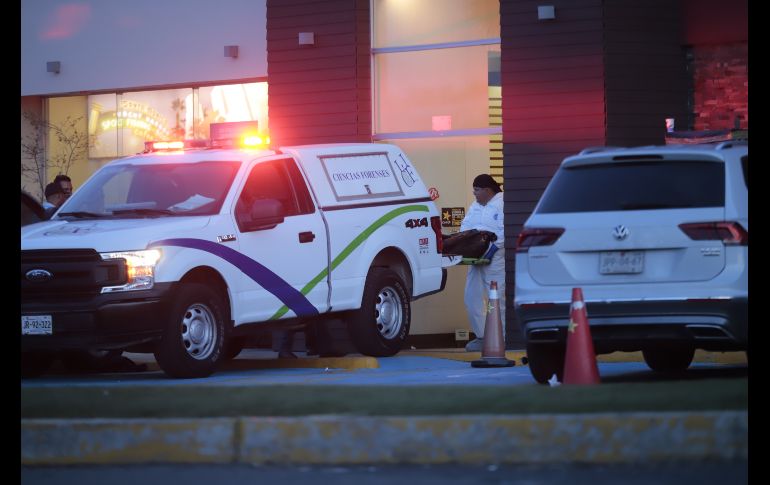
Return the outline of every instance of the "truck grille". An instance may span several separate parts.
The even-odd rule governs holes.
[[[121,260],[103,261],[98,253],[91,249],[74,249],[70,250],[29,250],[21,252],[21,297],[22,303],[33,301],[40,302],[76,298],[85,298],[99,294],[102,287],[122,285],[127,281],[125,265]]]

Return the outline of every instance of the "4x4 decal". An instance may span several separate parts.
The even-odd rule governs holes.
[[[422,227],[428,227],[429,225],[427,217],[423,217],[422,219],[408,219],[405,224],[405,227],[412,229]]]

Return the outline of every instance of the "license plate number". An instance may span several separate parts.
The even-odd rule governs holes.
[[[635,274],[643,272],[644,262],[644,252],[640,251],[613,251],[609,252],[602,252],[600,255],[600,274]]]
[[[21,316],[21,323],[22,335],[52,335],[52,315],[36,315],[34,316]]]

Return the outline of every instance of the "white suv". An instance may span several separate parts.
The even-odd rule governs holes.
[[[695,348],[718,351],[748,350],[748,143],[726,142],[721,144],[626,148],[590,148],[564,160],[519,235],[516,248],[515,311],[525,335],[531,372],[537,381],[544,384],[553,374],[562,375],[572,287],[582,287],[596,353],[641,350],[648,366],[657,371],[684,370],[691,364]]]

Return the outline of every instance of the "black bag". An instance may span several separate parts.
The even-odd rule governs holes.
[[[496,241],[497,237],[495,233],[488,231],[480,231],[472,228],[472,230],[464,231],[449,235],[442,235],[443,239],[443,254],[451,254],[460,255],[467,258],[480,258],[487,250],[492,242]]]

